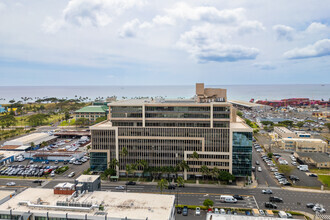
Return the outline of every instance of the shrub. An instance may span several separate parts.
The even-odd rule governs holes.
[[[209,199],[205,199],[205,201],[203,203],[204,206],[209,207],[213,206],[214,204],[214,202],[213,201]]]

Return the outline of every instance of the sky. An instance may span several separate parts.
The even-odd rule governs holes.
[[[0,86],[89,85],[193,85],[197,82],[215,85],[260,84],[330,84],[330,0],[255,0],[251,1],[241,0],[192,0],[188,1],[130,0],[0,0]]]

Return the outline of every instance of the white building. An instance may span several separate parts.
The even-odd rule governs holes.
[[[75,196],[59,194],[54,194],[53,189],[33,188],[28,188],[6,202],[0,205],[0,219],[15,219],[19,216],[23,216],[32,220],[48,218],[53,220],[58,219],[73,219],[106,220],[118,220],[126,218],[132,220],[175,220],[175,195],[146,194],[136,193],[114,192],[97,191],[90,193],[79,194],[77,197]]]

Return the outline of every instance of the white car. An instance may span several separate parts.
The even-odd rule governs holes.
[[[5,185],[10,186],[15,186],[17,184],[14,182],[9,182]]]
[[[196,214],[195,212],[196,216],[200,216],[200,207],[196,207]]]
[[[124,190],[126,188],[123,186],[118,186],[114,188],[117,190]]]
[[[260,167],[259,166],[257,170],[259,171],[257,172],[262,172],[262,168]]]

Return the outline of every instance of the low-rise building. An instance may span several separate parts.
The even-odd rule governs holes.
[[[0,115],[2,113],[6,113],[7,112],[4,106],[3,108],[1,104],[0,106]]]
[[[280,148],[286,151],[297,152],[326,152],[327,148],[327,143],[324,141],[320,139],[300,138],[284,138],[277,141]]]
[[[52,189],[36,188],[28,188],[4,203],[0,207],[0,219],[21,219],[24,215],[24,219],[37,220],[42,219],[78,219],[100,220],[109,219],[117,220],[121,219],[140,220],[175,220],[175,195],[148,194],[138,193],[113,192],[99,191],[80,193],[74,193],[71,195],[59,194],[55,194]]]
[[[78,191],[82,192],[87,190],[89,192],[97,191],[101,190],[101,180],[99,175],[81,175],[75,180],[76,188]]]
[[[24,151],[32,149],[32,150],[37,149],[41,146],[42,143],[50,144],[55,142],[58,138],[55,136],[50,135],[47,133],[34,133],[8,141],[6,141],[0,149],[1,150],[21,151]],[[33,144],[35,146],[32,146],[32,142]]]
[[[98,118],[107,116],[107,106],[103,105],[94,105],[92,106],[87,106],[75,111],[75,119],[77,120],[81,118],[85,118],[89,120],[90,124],[91,123],[95,122]]]
[[[296,152],[295,151],[294,156],[305,163],[316,167],[317,168],[330,168],[330,155],[326,153],[312,153],[300,152]]]
[[[279,138],[295,138],[297,137],[295,133],[296,132],[294,132],[290,130],[285,127],[274,127],[274,132],[277,133]]]

